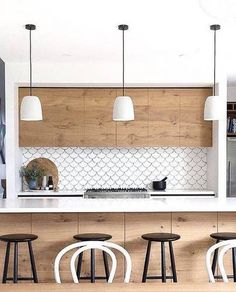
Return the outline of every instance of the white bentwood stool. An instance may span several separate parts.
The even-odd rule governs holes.
[[[215,279],[212,271],[211,262],[211,257],[215,250],[217,249],[221,249],[218,258],[218,263],[220,272],[222,276],[223,281],[227,283],[228,282],[229,282],[224,266],[223,262],[224,258],[224,256],[228,250],[236,247],[236,240],[234,239],[232,240],[228,240],[217,243],[208,249],[206,256],[206,264],[209,280],[210,282],[215,283]]]
[[[126,263],[126,270],[124,279],[124,283],[129,283],[130,278],[131,274],[132,265],[131,258],[128,252],[124,248],[119,245],[110,242],[94,241],[86,241],[82,242],[76,243],[67,246],[60,251],[56,257],[54,264],[54,274],[56,283],[61,283],[60,272],[60,262],[63,256],[68,252],[73,249],[78,248],[72,256],[70,262],[70,268],[72,276],[74,283],[79,283],[76,271],[76,260],[79,255],[83,252],[87,250],[94,249],[99,249],[105,252],[110,255],[112,262],[112,266],[109,277],[108,283],[112,283],[114,278],[117,266],[117,262],[116,257],[114,253],[111,249],[115,249],[122,253],[125,259]]]

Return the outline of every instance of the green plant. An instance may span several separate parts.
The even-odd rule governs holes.
[[[44,171],[43,169],[36,166],[37,165],[33,165],[30,167],[22,167],[20,171],[21,176],[31,180],[35,180],[43,176],[44,175]]]

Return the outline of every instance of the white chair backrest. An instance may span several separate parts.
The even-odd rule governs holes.
[[[206,264],[208,275],[209,281],[213,283],[215,283],[215,279],[212,271],[211,262],[211,258],[216,249],[222,248],[218,257],[218,262],[220,265],[220,260],[221,262],[220,271],[223,277],[222,271],[223,273],[225,272],[223,264],[223,256],[228,249],[233,247],[226,248],[232,244],[236,243],[236,240],[225,240],[227,241],[222,241],[218,243],[215,244],[208,249],[206,256]],[[226,251],[223,253],[221,252]],[[221,257],[221,261],[220,259]],[[227,276],[226,277],[227,279]]]
[[[236,248],[236,240],[230,240],[230,242],[228,242],[228,244],[223,247],[220,252],[218,258],[219,269],[222,276],[223,281],[227,283],[229,282],[224,266],[223,260],[224,258],[224,256],[229,249]]]
[[[125,258],[126,262],[126,271],[124,281],[126,283],[128,283],[130,279],[132,266],[130,255],[128,253],[124,248],[114,243],[109,242],[97,241],[86,241],[84,242],[80,242],[72,244],[62,249],[58,254],[55,260],[54,265],[54,272],[55,280],[57,283],[61,283],[60,274],[60,262],[63,256],[69,251],[73,249],[77,248],[76,252],[72,255],[70,263],[70,267],[74,283],[78,283],[79,282],[77,277],[75,263],[76,259],[79,255],[82,252],[86,250],[93,249],[98,249],[102,250],[106,252],[111,256],[112,262],[112,266],[109,277],[108,283],[112,283],[116,271],[117,263],[116,258],[114,254],[110,249],[115,249],[121,252]]]

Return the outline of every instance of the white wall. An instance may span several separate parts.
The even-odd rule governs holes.
[[[226,183],[227,185],[226,178],[226,93],[227,95],[226,78],[224,83],[222,78],[217,87],[217,93],[222,100],[222,105],[224,108],[224,116],[222,120],[218,121],[213,121],[213,147],[208,148],[208,174],[207,178],[208,184],[208,188],[215,191],[219,198],[226,198]]]
[[[209,188],[215,190],[215,191],[220,199],[224,199],[226,196],[226,141],[227,137],[226,128],[226,115],[227,109],[226,105],[227,99],[227,73],[225,63],[225,45],[226,43],[225,38],[224,29],[222,29],[222,33],[218,39],[216,67],[216,82],[217,84],[216,93],[222,101],[222,105],[224,114],[223,119],[219,121],[213,121],[213,147],[208,149],[208,184]]]
[[[227,89],[227,101],[234,101],[235,103],[236,99],[236,86],[228,86]]]

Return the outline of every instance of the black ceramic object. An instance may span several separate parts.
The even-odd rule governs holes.
[[[164,191],[166,188],[166,181],[167,177],[165,177],[165,178],[159,181],[153,181],[153,189],[155,190]]]

